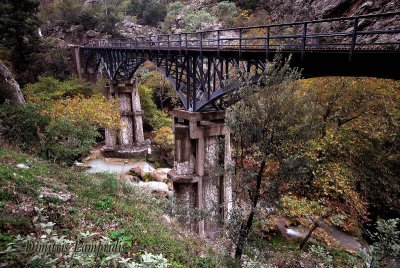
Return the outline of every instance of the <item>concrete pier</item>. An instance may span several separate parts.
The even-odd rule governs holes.
[[[174,167],[168,175],[173,181],[175,195],[178,203],[194,209],[198,209],[206,213],[204,219],[194,223],[192,222],[185,227],[190,230],[198,233],[202,236],[213,237],[219,235],[220,228],[225,221],[230,206],[231,196],[229,172],[224,172],[230,162],[230,147],[229,135],[224,127],[225,111],[205,112],[198,113],[179,110],[173,111],[175,140],[175,156]]]
[[[109,99],[119,99],[119,106],[121,114],[121,119],[122,127],[118,133],[110,130],[106,130],[105,135],[105,145],[102,149],[103,156],[112,157],[116,157],[125,158],[142,155],[146,155],[147,151],[150,146],[150,142],[144,140],[142,117],[142,112],[140,103],[140,99],[137,86],[134,80],[123,83],[119,82],[109,81],[105,88],[104,95]]]

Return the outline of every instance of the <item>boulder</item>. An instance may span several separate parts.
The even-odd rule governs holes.
[[[132,184],[137,183],[141,180],[137,177],[129,174],[123,174],[121,177],[122,181],[125,183],[129,185]]]
[[[45,198],[43,199],[52,198],[57,199],[64,202],[70,201],[74,201],[76,198],[75,194],[67,192],[68,191],[56,191],[56,190],[45,187],[42,187],[41,189],[40,187],[39,198]]]
[[[156,181],[163,182],[167,182],[168,178],[167,173],[172,169],[168,168],[159,168],[153,171],[153,177]]]
[[[153,167],[149,164],[147,162],[141,161],[143,162],[138,162],[136,167],[130,170],[132,172],[138,175],[142,178],[145,178],[146,174],[151,174],[149,175],[153,176],[153,172],[155,171],[154,167]]]
[[[97,36],[97,32],[93,30],[89,30],[86,32],[86,36],[89,38],[95,38]]]
[[[136,185],[138,186],[145,189],[150,191],[151,193],[156,194],[162,197],[168,197],[168,195],[169,191],[168,186],[166,183],[154,181],[149,181],[151,182],[140,182]]]
[[[16,167],[22,169],[30,169],[28,168],[30,167],[25,164],[19,163],[21,164],[17,164]]]
[[[5,101],[8,100],[10,104],[21,104],[25,102],[22,92],[19,85],[14,78],[13,75],[6,65],[0,60],[0,104]]]

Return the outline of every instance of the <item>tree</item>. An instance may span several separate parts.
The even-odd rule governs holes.
[[[36,15],[37,14],[40,2],[36,0],[23,0],[17,1],[5,0],[0,2],[0,43],[11,50],[13,65],[15,70],[19,76],[24,72],[29,63],[30,57],[39,41],[38,34],[39,21]]]
[[[226,1],[218,2],[216,14],[218,17],[223,23],[225,27],[228,27],[233,25],[235,21],[235,20],[239,13],[235,3],[230,2]]]
[[[155,26],[160,22],[162,22],[167,14],[167,10],[165,5],[159,3],[153,2],[149,2],[146,6],[143,12],[143,19],[145,23],[146,24],[150,25]]]
[[[299,72],[290,68],[288,61],[283,62],[278,58],[273,63],[269,63],[269,67],[262,76],[259,83],[255,84],[250,80],[237,93],[241,100],[228,109],[227,118],[227,125],[232,134],[232,139],[235,145],[235,175],[236,185],[247,186],[241,189],[242,199],[245,195],[250,199],[251,207],[247,220],[242,223],[236,243],[236,250],[235,257],[240,260],[244,245],[252,226],[257,206],[262,194],[262,185],[266,185],[264,179],[272,179],[272,175],[268,171],[273,169],[277,162],[280,170],[294,150],[298,150],[297,146],[302,140],[306,140],[311,128],[311,117],[307,116],[312,108],[308,106],[303,95],[299,91],[294,81],[299,78]]]

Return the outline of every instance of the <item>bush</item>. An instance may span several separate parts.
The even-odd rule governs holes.
[[[170,126],[172,123],[171,119],[166,116],[162,111],[158,110],[156,105],[154,102],[152,97],[153,93],[150,88],[143,85],[139,85],[139,93],[141,100],[141,104],[143,112],[144,110],[143,117],[143,122],[145,130],[151,130],[160,129],[161,127]]]
[[[42,133],[50,122],[50,117],[42,114],[44,107],[43,105],[33,104],[27,104],[23,105],[3,105],[0,109],[0,134],[6,139],[12,142],[20,145],[22,149],[33,151],[37,151],[39,146],[43,143],[44,138]]]
[[[141,0],[131,0],[127,8],[126,14],[132,16],[134,16],[141,17],[144,9],[144,6]]]
[[[207,12],[203,10],[195,11],[188,9],[186,10],[187,14],[184,18],[184,30],[188,32],[194,32],[202,30],[206,24],[210,24],[216,22],[216,18]]]
[[[57,79],[52,77],[47,76],[45,77],[39,77],[39,81],[33,84],[28,84],[24,90],[27,99],[34,102],[41,102],[51,100],[63,99],[69,97],[80,95],[88,97],[93,95],[95,91],[95,86],[86,81],[75,78],[73,78],[63,81],[63,82]]]
[[[62,0],[58,1],[55,1],[49,4],[42,4],[40,15],[41,19],[46,21],[55,22],[60,25],[67,26],[75,25],[79,23],[79,17],[83,9],[83,4],[78,0]]]
[[[156,26],[157,26],[158,23],[163,21],[167,14],[167,11],[166,6],[160,3],[153,2],[149,2],[146,6],[143,12],[143,17],[144,23],[149,25]]]
[[[162,30],[165,32],[172,32],[172,28],[178,28],[179,26],[178,16],[182,11],[185,7],[181,2],[174,2],[169,5],[168,8],[167,14],[162,25]]]
[[[228,27],[233,25],[235,21],[235,17],[237,17],[239,13],[235,3],[224,1],[219,3],[218,2],[216,14],[221,21],[223,22],[224,26]]]
[[[45,135],[46,139],[45,145],[41,149],[42,155],[49,159],[53,160],[60,163],[64,163],[68,165],[73,164],[74,160],[76,160],[80,157],[90,152],[92,145],[94,145],[99,134],[94,126],[83,122],[75,124],[66,119],[53,120],[47,127]]]
[[[88,124],[101,128],[106,128],[116,130],[120,128],[120,119],[119,104],[118,100],[108,100],[104,97],[100,95],[96,95],[90,98],[84,98],[80,96],[63,100],[59,100],[53,101],[51,106],[45,112],[53,118],[56,119],[61,118],[65,118],[74,123],[86,122]]]
[[[82,25],[85,30],[94,29],[100,22],[100,20],[91,12],[87,10],[85,10],[79,15],[78,19],[81,26]]]
[[[38,76],[49,76],[53,77],[62,81],[68,79],[72,73],[72,69],[70,65],[69,59],[70,49],[66,47],[60,47],[57,39],[48,37],[50,38],[43,38],[41,43],[38,48],[38,52],[32,55],[32,60],[30,70],[34,75],[36,80]]]
[[[371,234],[371,237],[374,241],[373,245],[369,247],[369,255],[370,259],[367,260],[372,268],[377,267],[389,267],[390,265],[384,261],[389,257],[400,258],[400,232],[398,228],[399,219],[390,219],[388,220],[378,219],[376,228],[377,232]]]
[[[174,148],[174,135],[171,127],[162,127],[156,132],[155,141],[159,146],[160,144],[161,149],[165,151],[166,152],[173,152]]]
[[[0,110],[0,133],[4,138],[21,146],[22,150],[33,152],[48,159],[61,163],[70,164],[81,156],[89,152],[99,134],[96,127],[85,122],[79,122],[73,123],[72,121],[62,117],[52,120],[50,116],[45,115],[44,110],[49,107],[44,106],[46,105],[30,104],[16,106],[4,105]]]

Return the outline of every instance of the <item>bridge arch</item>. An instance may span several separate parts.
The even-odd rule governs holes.
[[[163,35],[153,37],[117,40],[94,40],[79,49],[85,72],[91,69],[97,70],[102,62],[105,67],[107,74],[111,80],[130,80],[137,69],[147,60],[152,62],[167,78],[179,96],[186,110],[194,112],[224,109],[221,97],[238,88],[239,84],[226,86],[226,81],[233,72],[257,73],[265,70],[266,62],[272,60],[278,52],[285,58],[292,54],[291,65],[303,69],[303,77],[334,76],[370,76],[384,78],[400,79],[399,65],[400,59],[400,29],[383,25],[378,29],[367,29],[361,28],[360,20],[378,20],[384,18],[400,19],[400,11],[387,13],[310,21],[276,24],[198,32]],[[341,31],[336,30],[315,31],[320,24],[337,24],[338,22],[351,26]]]

